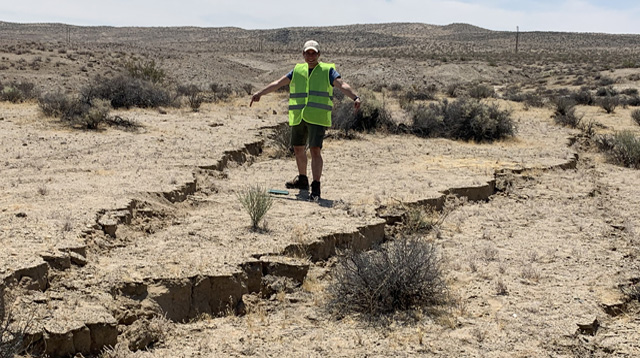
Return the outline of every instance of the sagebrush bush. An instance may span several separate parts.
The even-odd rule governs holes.
[[[0,92],[0,100],[15,103],[19,103],[23,101],[24,97],[22,93],[14,88],[10,87],[4,87]]]
[[[244,83],[242,86],[242,88],[245,92],[248,95],[252,95],[253,91],[254,88],[252,84],[248,83]]]
[[[231,97],[233,96],[234,92],[233,88],[230,84],[224,85],[216,83],[211,83],[210,86],[210,90],[213,92],[215,101],[223,101],[227,100]]]
[[[625,99],[625,103],[627,106],[631,106],[636,107],[640,106],[640,96],[636,95],[634,96],[629,96]]]
[[[64,94],[59,92],[52,93],[45,93],[38,98],[38,102],[41,112],[48,117],[55,117],[64,120],[69,120],[78,114],[82,112],[79,102]]]
[[[600,86],[604,87],[609,86],[615,83],[616,82],[615,80],[611,78],[606,76],[603,76],[598,79],[597,80],[597,84]]]
[[[435,224],[437,221],[437,215],[435,211],[428,213],[421,207],[410,207],[405,210],[402,221],[404,233],[409,235],[413,234],[417,234],[428,231],[433,229]]]
[[[273,205],[273,198],[268,194],[267,190],[257,185],[256,186],[248,188],[237,194],[238,199],[251,219],[252,230],[258,230],[260,222],[262,221],[264,217]]]
[[[332,115],[332,128],[344,131],[346,136],[350,130],[359,131],[374,131],[382,129],[392,132],[396,131],[397,126],[393,121],[390,114],[372,91],[361,90],[360,95],[362,99],[362,104],[357,114],[354,110],[354,103],[350,98],[345,97],[340,101],[336,101]]]
[[[340,314],[361,313],[377,316],[398,311],[422,308],[447,303],[447,288],[442,269],[442,261],[434,245],[423,238],[415,237],[403,237],[388,242],[377,250],[362,252],[349,251],[340,257],[333,273],[333,281],[329,289],[331,296],[330,304],[333,311]]]
[[[20,103],[37,97],[37,92],[33,83],[27,82],[12,82],[6,85],[0,84],[0,100],[15,103]]]
[[[574,100],[568,97],[556,97],[553,101],[555,107],[555,111],[553,115],[555,122],[561,125],[566,126],[573,128],[578,128],[580,124],[583,117],[576,114],[576,104]]]
[[[200,88],[197,85],[193,84],[183,85],[185,84],[181,84],[176,86],[176,95],[178,96],[182,96],[187,97],[193,94],[194,93],[200,92]]]
[[[177,86],[176,91],[177,95],[186,97],[190,107],[194,112],[198,112],[201,105],[204,101],[204,97],[200,89],[197,85],[192,84],[188,85],[181,85]]]
[[[100,125],[106,122],[109,118],[109,113],[111,108],[109,102],[104,100],[95,100],[86,108],[86,112],[79,117],[75,119],[75,124],[77,124],[84,128],[91,129],[98,129]]]
[[[624,295],[630,300],[636,301],[640,301],[640,283],[636,283],[636,284],[629,285],[628,287],[624,286],[621,286],[621,290]]]
[[[468,95],[473,98],[478,99],[490,98],[495,96],[495,90],[490,86],[480,83],[479,84],[475,84],[469,87],[467,91]]]
[[[124,67],[127,71],[130,77],[147,81],[158,84],[163,82],[166,76],[165,71],[158,66],[154,60],[150,60],[145,62],[135,61],[132,60],[125,63]]]
[[[636,137],[631,131],[623,131],[610,135],[603,135],[597,140],[598,146],[607,156],[612,163],[635,169],[640,169],[640,138]]]
[[[451,83],[446,86],[445,90],[445,94],[451,98],[455,98],[460,96],[461,95],[463,91],[463,87],[461,83],[455,82],[456,83]]]
[[[402,224],[400,228],[403,236],[412,236],[419,235],[427,231],[434,231],[438,234],[441,226],[445,220],[455,209],[463,204],[466,199],[458,197],[449,193],[445,198],[445,202],[440,212],[432,207],[408,206],[402,205],[401,210],[404,212],[402,216]]]
[[[398,83],[393,83],[388,87],[390,91],[395,92],[397,92],[402,91],[403,87],[402,84]]]
[[[490,142],[514,135],[516,130],[515,124],[511,116],[511,112],[507,110],[502,110],[495,104],[485,104],[473,99],[462,98],[452,102],[446,100],[436,103],[432,103],[427,106],[422,105],[414,106],[409,110],[412,120],[412,131],[418,135],[430,137],[440,137],[465,140],[473,140],[479,142]]]
[[[423,86],[412,85],[402,96],[405,100],[409,101],[422,100],[436,100],[437,87],[435,85]]]
[[[275,157],[290,157],[294,155],[293,148],[291,145],[291,127],[286,123],[275,128],[270,137],[271,141],[276,149]]]
[[[541,108],[545,106],[548,100],[548,99],[536,93],[528,92],[524,94],[524,102],[527,107],[530,107]]]
[[[598,98],[597,103],[598,105],[606,111],[606,113],[610,114],[615,112],[615,108],[619,105],[620,101],[618,97],[616,96],[606,96]]]
[[[88,102],[80,98],[73,98],[61,93],[48,93],[38,97],[38,102],[40,109],[45,116],[58,118],[74,126],[87,129],[98,129],[100,125],[109,120],[110,105],[108,101],[96,99]]]
[[[640,125],[640,109],[636,109],[631,112],[631,116],[633,120],[634,120],[636,124]]]
[[[619,93],[616,89],[611,86],[607,86],[609,87],[599,87],[596,91],[596,96],[600,97],[611,96],[617,96]]]
[[[580,90],[572,92],[570,96],[571,100],[573,100],[576,104],[583,105],[593,105],[595,102],[594,98],[590,91],[586,88],[582,87]]]
[[[439,103],[420,104],[409,107],[408,111],[410,113],[412,121],[412,128],[415,134],[427,137],[432,137],[445,136],[446,130],[444,118],[445,115],[444,110],[445,108],[440,101]]]
[[[505,93],[505,99],[510,100],[516,102],[524,103],[528,107],[533,107],[540,108],[545,105],[545,98],[540,95],[541,94],[530,92],[520,92],[520,89],[517,87],[508,87]]]
[[[170,92],[158,84],[144,79],[131,77],[131,76],[120,75],[112,78],[105,79],[98,77],[93,80],[93,82],[81,89],[81,95],[87,102],[96,98],[101,99],[108,100],[113,108],[129,108],[133,107],[146,108],[154,108],[162,106],[170,106],[173,102],[173,98]]]

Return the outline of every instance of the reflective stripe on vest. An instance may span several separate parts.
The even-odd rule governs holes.
[[[289,124],[293,126],[298,124],[304,119],[306,122],[327,127],[331,127],[331,111],[333,107],[333,87],[330,85],[329,72],[331,68],[335,68],[335,64],[319,63],[309,75],[308,64],[304,63],[296,65],[294,69],[292,79],[290,85],[289,108]]]
[[[307,104],[308,107],[319,108],[326,110],[331,111],[333,107],[328,105],[312,102],[311,102]]]

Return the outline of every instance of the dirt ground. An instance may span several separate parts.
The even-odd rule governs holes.
[[[287,95],[280,93],[267,96],[250,108],[247,97],[235,97],[226,102],[206,103],[196,114],[187,108],[135,109],[114,112],[138,124],[135,128],[105,127],[98,131],[76,130],[41,114],[35,101],[18,104],[0,103],[0,192],[0,275],[15,298],[10,305],[18,323],[29,322],[27,338],[35,355],[123,357],[385,357],[389,356],[488,357],[634,357],[640,355],[640,303],[626,300],[619,287],[640,281],[640,176],[636,170],[614,166],[580,138],[582,133],[553,124],[551,108],[531,108],[503,99],[484,100],[511,110],[518,132],[513,139],[484,144],[383,133],[362,133],[348,140],[332,132],[325,141],[321,202],[300,201],[295,192],[275,197],[262,229],[254,232],[237,196],[251,186],[280,189],[296,174],[294,158],[276,156],[271,134],[286,121]],[[369,248],[389,238],[383,208],[442,203],[448,192],[464,197],[438,230],[427,235],[442,256],[452,304],[437,312],[414,312],[413,320],[395,316],[388,325],[372,323],[355,314],[338,319],[328,312],[328,286],[340,247]],[[441,84],[465,78],[517,82],[527,77],[516,68],[479,63],[430,65],[421,61],[419,73]],[[264,85],[296,61],[287,55],[262,61],[238,52],[215,57],[222,63],[244,66]],[[577,110],[604,132],[625,129],[640,133],[630,118],[631,108],[619,108],[611,115],[596,107],[581,106]],[[412,76],[411,61],[383,59],[376,75],[390,80],[397,65],[404,78]],[[371,80],[371,74],[357,58],[337,57],[361,84]],[[394,118],[403,118],[398,104],[389,99]],[[633,69],[604,75],[627,77],[640,72]],[[638,81],[615,83],[619,88],[640,88]],[[82,79],[66,77],[70,82],[49,81],[62,88]],[[53,66],[39,71],[36,78],[57,73]],[[207,66],[193,64],[195,73]]]

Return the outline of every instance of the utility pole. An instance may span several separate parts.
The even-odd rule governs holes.
[[[519,26],[517,26],[516,37],[515,53],[517,54],[518,52],[519,36]]]

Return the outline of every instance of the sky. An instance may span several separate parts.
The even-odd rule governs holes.
[[[0,4],[0,21],[23,23],[61,23],[85,26],[157,26],[238,27],[246,29],[268,29],[288,27],[323,26],[399,22],[414,22],[438,25],[446,25],[452,23],[466,23],[493,30],[516,31],[544,31],[587,32],[640,34],[640,0],[616,0],[604,1],[582,0],[522,0],[518,1],[496,0],[361,0],[333,0],[311,1],[269,0],[58,0],[3,0]]]

